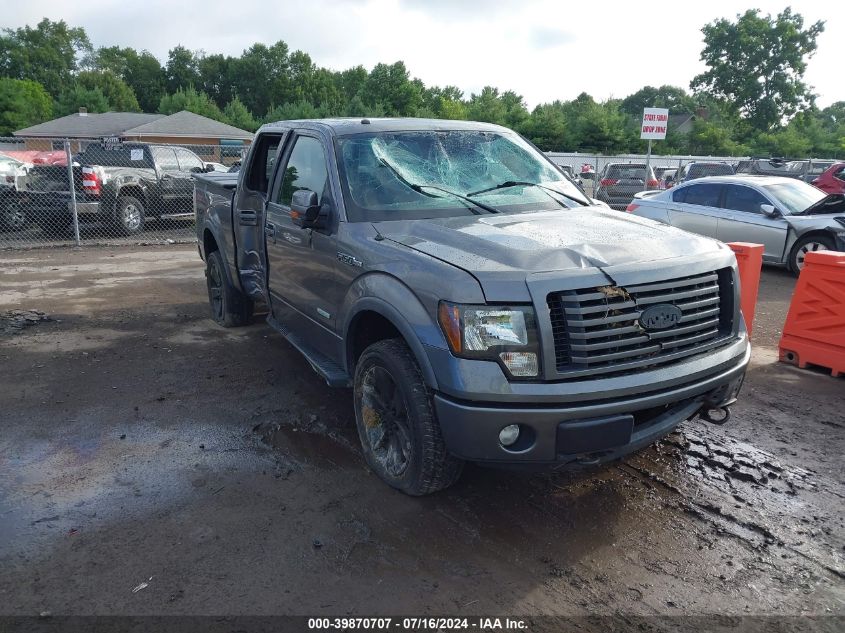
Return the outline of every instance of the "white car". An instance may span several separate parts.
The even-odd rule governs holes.
[[[845,251],[845,197],[839,194],[830,195],[800,180],[773,176],[737,176],[706,177],[683,183],[669,190],[648,196],[638,195],[627,207],[628,212],[726,242],[750,242],[764,245],[763,263],[785,265],[797,274],[803,266],[806,253],[810,251],[827,250]]]

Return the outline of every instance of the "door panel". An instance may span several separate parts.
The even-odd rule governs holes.
[[[280,146],[283,146],[287,132],[275,134],[263,134],[256,140],[243,169],[243,173],[236,191],[236,199],[233,206],[233,220],[236,243],[237,265],[244,290],[252,297],[260,297],[269,302],[266,281],[264,226],[266,205]]]
[[[271,200],[268,205],[265,226],[269,276],[269,289],[273,314],[282,323],[296,318],[296,323],[285,323],[301,333],[313,331],[316,335],[308,342],[333,358],[336,353],[334,337],[319,335],[320,330],[334,332],[337,308],[341,297],[336,275],[337,262],[335,196],[330,183],[328,154],[322,141],[315,136],[299,134],[285,153],[284,162],[277,171]],[[327,208],[332,218],[329,230],[300,229],[291,219],[290,205],[293,192],[301,189],[308,189],[317,193],[319,204]]]
[[[785,246],[788,229],[786,221],[781,217],[770,218],[760,211],[760,204],[771,204],[776,207],[775,203],[753,188],[740,185],[728,185],[725,190],[724,207],[718,221],[718,239],[724,242],[732,242],[737,241],[764,244],[763,260],[777,262],[781,261]]]
[[[690,185],[677,189],[673,195],[673,201],[669,207],[669,216],[671,225],[688,231],[717,239],[717,220],[720,209],[719,204],[722,187],[717,184],[702,183]]]

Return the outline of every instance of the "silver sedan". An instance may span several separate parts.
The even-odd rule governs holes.
[[[802,268],[806,252],[821,250],[845,251],[845,200],[842,195],[830,195],[802,181],[781,177],[759,176],[723,176],[698,179],[654,195],[647,192],[638,195],[628,207],[628,212],[726,242],[751,242],[765,245],[763,262],[787,266],[796,274]]]

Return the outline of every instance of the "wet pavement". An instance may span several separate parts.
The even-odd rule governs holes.
[[[349,391],[328,389],[295,351],[257,317],[250,327],[223,331],[208,320],[202,267],[194,246],[63,249],[0,253],[0,545],[0,614],[426,614],[845,615],[845,470],[845,380],[777,363],[775,348],[794,280],[781,270],[764,270],[754,338],[756,346],[742,397],[726,427],[688,421],[664,441],[617,464],[577,473],[524,473],[469,466],[456,487],[431,497],[411,499],[384,486],[366,467],[358,449]]]

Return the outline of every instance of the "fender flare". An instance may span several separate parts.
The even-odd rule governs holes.
[[[447,347],[446,341],[438,326],[418,298],[405,284],[388,274],[370,273],[355,281],[342,310],[342,330],[344,337],[345,365],[350,374],[354,365],[352,357],[354,339],[351,335],[352,328],[358,315],[365,311],[372,311],[387,319],[400,333],[411,350],[419,366],[425,382],[432,389],[438,389],[437,379],[429,357],[425,350],[425,346]],[[395,306],[402,305],[401,311]],[[359,296],[350,299],[355,293]]]
[[[207,223],[203,223],[202,232],[198,241],[198,247],[200,250],[201,257],[207,266],[208,254],[204,248],[205,236],[206,230],[211,235],[217,245],[217,250],[221,253],[224,264],[223,268],[228,282],[232,287],[242,290],[239,278],[233,275],[232,269],[226,253],[226,245],[225,241],[221,240],[217,231]]]

